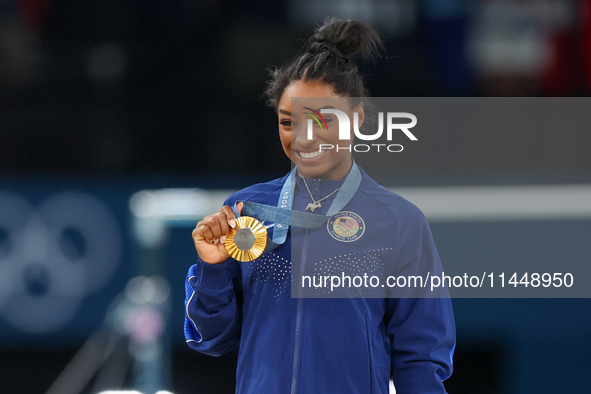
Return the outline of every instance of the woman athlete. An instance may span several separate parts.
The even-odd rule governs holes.
[[[349,145],[352,141],[341,140],[331,124],[337,118],[330,114],[323,115],[327,128],[315,127],[312,137],[305,132],[305,117],[293,99],[306,97],[321,106],[335,108],[334,99],[368,97],[361,75],[350,56],[358,54],[366,60],[376,56],[382,46],[378,32],[358,21],[329,19],[310,39],[307,45],[296,57],[274,72],[266,92],[271,106],[277,111],[280,139],[284,152],[297,167],[283,178],[248,187],[230,196],[219,212],[206,217],[198,223],[192,234],[198,256],[196,264],[190,267],[186,280],[186,301],[185,334],[188,346],[202,353],[217,356],[239,346],[236,376],[236,394],[331,393],[388,394],[390,378],[399,394],[446,393],[443,383],[452,373],[452,357],[455,344],[455,328],[450,298],[372,298],[366,297],[320,298],[292,298],[291,272],[306,261],[307,267],[322,271],[329,267],[347,270],[371,269],[377,265],[394,274],[441,271],[441,264],[427,223],[419,208],[377,184],[355,163],[348,149],[323,149],[330,146]],[[291,225],[288,232],[275,226],[269,229],[269,239],[280,240],[273,248],[251,262],[240,262],[230,257],[225,247],[226,238],[242,211],[257,204],[320,216],[325,224],[308,228]],[[362,124],[367,106],[363,101],[344,101],[339,109]]]

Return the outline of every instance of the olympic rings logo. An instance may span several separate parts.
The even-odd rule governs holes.
[[[121,229],[109,207],[91,195],[73,191],[52,195],[38,207],[34,207],[25,199],[14,193],[0,191],[0,316],[20,330],[32,333],[47,333],[63,327],[73,318],[85,298],[104,287],[114,275],[121,259],[122,247]]]

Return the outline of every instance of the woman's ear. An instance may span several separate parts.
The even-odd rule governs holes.
[[[365,117],[364,107],[364,103],[362,102],[361,101],[353,111],[358,113],[358,127],[361,127],[364,121]]]

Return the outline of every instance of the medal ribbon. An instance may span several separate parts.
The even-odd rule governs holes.
[[[331,217],[345,207],[353,197],[357,190],[361,182],[362,177],[358,167],[354,161],[350,171],[336,195],[326,215],[319,215],[298,211],[292,210],[293,200],[293,196],[295,189],[295,176],[297,176],[297,166],[292,170],[285,182],[282,188],[277,207],[248,201],[237,201],[232,208],[236,216],[239,217],[236,205],[239,202],[243,202],[242,215],[255,217],[257,220],[273,222],[275,225],[272,240],[268,240],[265,252],[274,249],[285,242],[289,226],[308,228],[318,228],[325,224]]]

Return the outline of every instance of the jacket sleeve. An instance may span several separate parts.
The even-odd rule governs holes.
[[[196,264],[190,267],[185,282],[185,315],[184,330],[186,341],[189,347],[202,353],[215,356],[219,356],[227,352],[239,342],[241,321],[241,303],[240,268],[238,263],[231,258],[220,264],[213,265],[204,262],[198,257]]]
[[[450,299],[404,298],[406,299],[389,299],[388,307],[392,313],[387,328],[390,339],[393,368],[392,375],[397,394],[437,394],[446,393],[443,381],[451,376],[453,368],[452,358],[455,347],[455,328],[451,303]]]
[[[446,289],[445,294],[439,293],[432,298],[425,298],[426,293],[420,293],[421,298],[387,298],[386,321],[387,332],[390,340],[392,365],[392,377],[398,394],[420,393],[425,394],[436,394],[447,393],[442,382],[451,376],[453,369],[453,355],[455,347],[455,325],[451,301]],[[410,220],[402,218],[397,224],[395,252],[395,264],[399,275],[421,275],[424,279],[427,274],[433,275],[440,274],[442,270],[441,264],[428,224],[422,213],[415,206]]]

